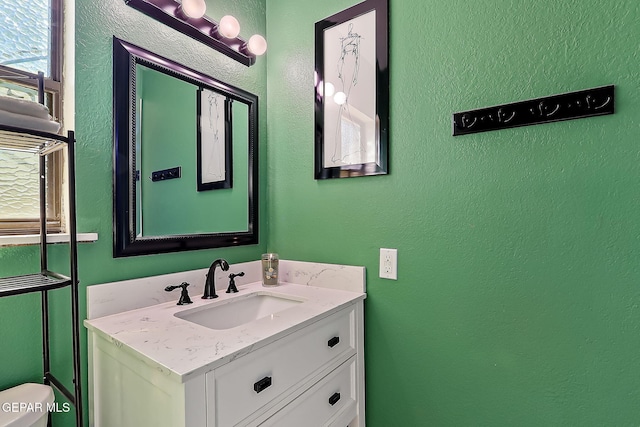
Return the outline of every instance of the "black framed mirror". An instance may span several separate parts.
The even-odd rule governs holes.
[[[258,244],[258,96],[250,93],[127,42],[113,37],[114,176],[114,257],[121,257],[179,251]],[[207,105],[201,91],[216,95],[208,97],[222,106],[224,121],[220,125],[226,136],[220,139],[225,146],[204,150],[201,132],[203,124],[215,125],[214,103]],[[233,185],[210,186],[213,191],[197,191],[202,179],[202,153],[212,156],[210,164],[221,164],[223,179],[229,181],[232,172]],[[220,149],[224,158],[220,161]],[[209,134],[217,133],[215,128]]]

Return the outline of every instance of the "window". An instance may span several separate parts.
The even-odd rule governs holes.
[[[62,0],[40,0],[16,1],[0,0],[0,85],[0,96],[10,96],[37,101],[37,82],[33,77],[40,71],[45,72],[45,103],[55,121],[62,121],[61,112],[62,40],[63,33],[62,16]],[[16,151],[0,150],[0,234],[30,234],[39,232],[39,189],[38,170],[39,156]],[[62,176],[64,157],[60,151],[47,156],[46,162],[47,184],[47,219],[49,232],[63,231],[64,226],[62,207]]]

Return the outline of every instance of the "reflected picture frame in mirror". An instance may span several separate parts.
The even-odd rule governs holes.
[[[258,196],[258,96],[233,86],[125,41],[114,37],[113,44],[114,175],[114,201],[113,210],[114,225],[113,257],[122,257],[180,251],[258,244],[259,207]],[[140,233],[138,205],[140,198],[137,191],[139,175],[136,156],[136,126],[139,120],[136,87],[136,68],[141,65],[204,89],[223,95],[230,103],[237,102],[246,104],[247,118],[247,176],[243,181],[247,181],[247,220],[246,229],[242,230],[211,232],[179,233],[157,236],[145,236]],[[182,219],[188,220],[189,207],[184,205],[184,217],[174,218],[177,222]],[[195,157],[191,166],[195,171],[197,164]],[[197,193],[196,182],[193,182],[193,191]]]
[[[233,100],[222,94],[203,88],[198,88],[197,94],[197,191],[202,191],[222,189],[228,189],[233,187],[233,170],[232,151],[233,143],[232,138],[233,121],[232,106]]]

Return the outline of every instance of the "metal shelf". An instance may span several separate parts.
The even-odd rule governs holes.
[[[36,154],[44,155],[63,148],[69,141],[68,137],[66,136],[33,130],[14,127],[4,125],[0,125],[0,149],[28,152]]]
[[[70,278],[51,272],[46,273],[23,275],[4,278],[0,278],[0,297],[23,294],[33,292],[56,289],[70,285],[72,283]]]
[[[76,210],[75,135],[74,131],[68,131],[66,136],[5,125],[0,125],[0,150],[10,150],[35,153],[39,155],[40,213],[40,273],[12,277],[0,278],[0,297],[37,292],[41,293],[42,319],[43,383],[52,386],[64,394],[75,407],[76,426],[83,426],[83,410],[81,386],[80,334],[78,276]],[[46,155],[66,147],[67,159],[66,163],[68,175],[67,180],[69,204],[68,218],[70,239],[69,254],[70,278],[47,270],[48,258],[46,208]],[[73,359],[73,391],[69,391],[51,372],[48,290],[70,287]],[[40,104],[44,104],[44,74],[40,72],[37,77]],[[47,423],[51,425],[51,413]]]

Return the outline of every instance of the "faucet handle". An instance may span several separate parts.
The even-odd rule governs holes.
[[[237,274],[233,273],[228,276],[230,280],[229,281],[229,285],[226,291],[226,293],[231,293],[231,292],[235,293],[239,292],[235,284],[235,277],[240,277],[244,276],[245,272],[241,272]]]
[[[187,288],[190,284],[186,282],[183,282],[179,285],[172,285],[165,287],[165,291],[170,292],[178,288],[182,288],[181,295],[178,302],[177,301],[177,305],[184,305],[193,303],[189,296]]]

